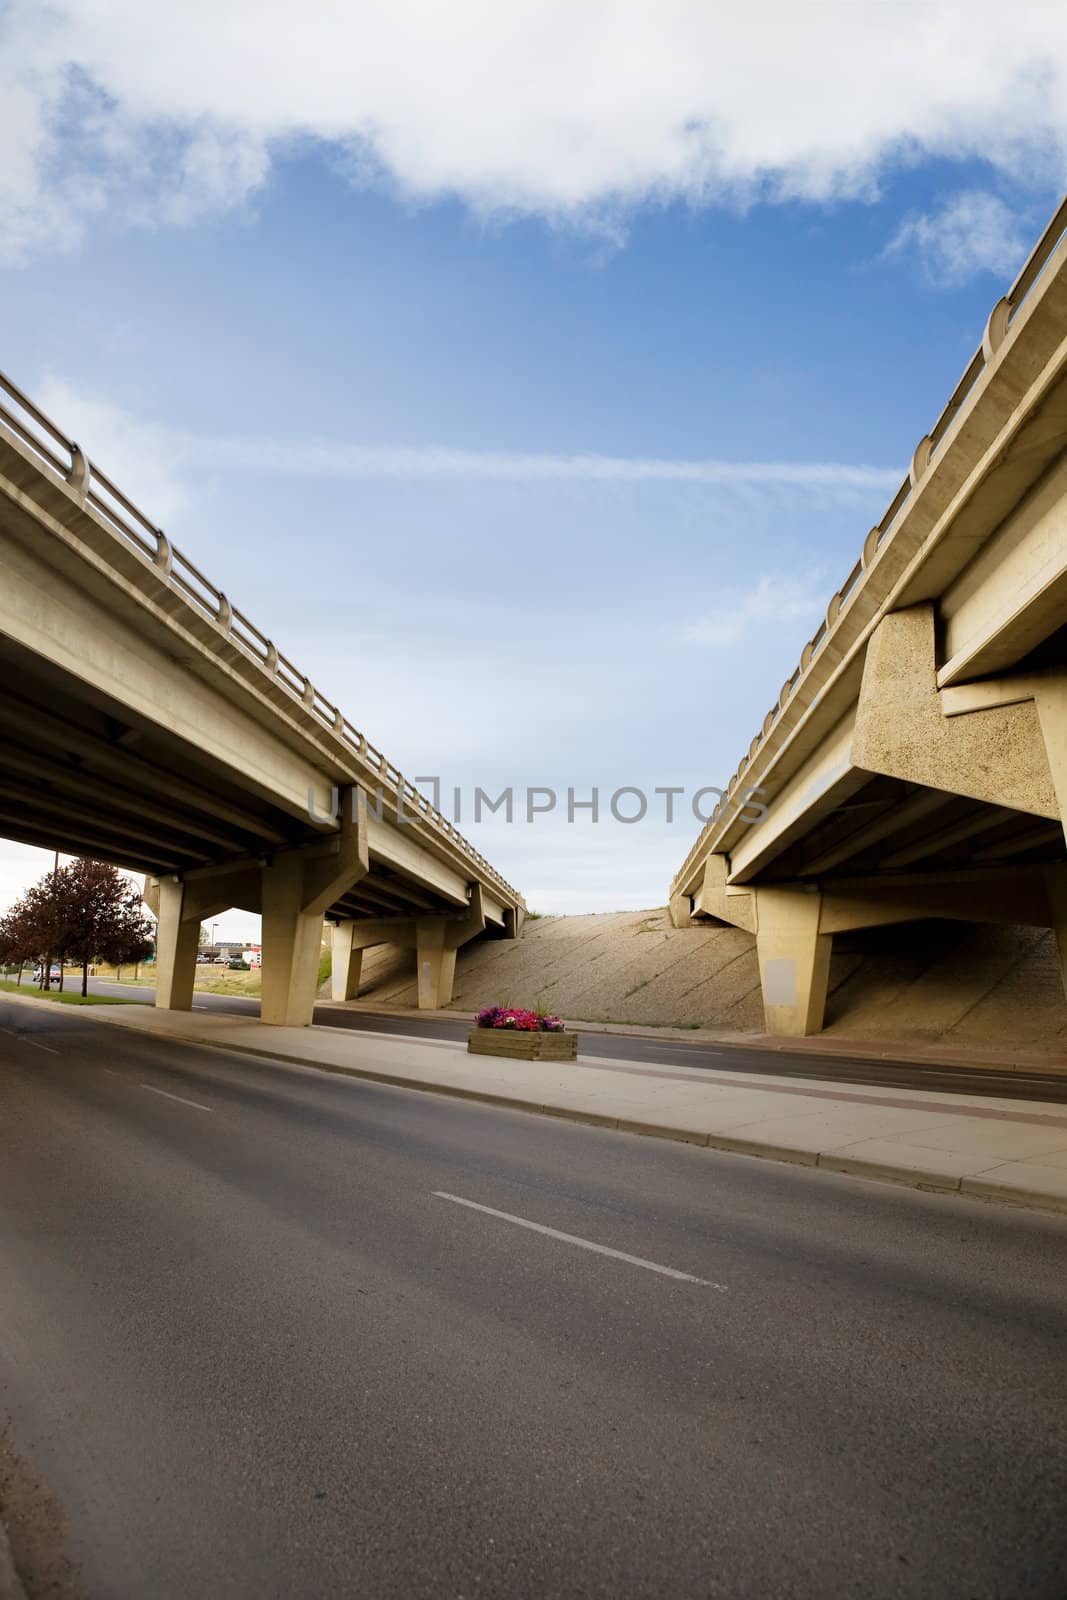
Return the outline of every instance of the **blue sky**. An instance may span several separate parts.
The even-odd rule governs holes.
[[[338,39],[337,62],[306,48],[283,7],[190,6],[176,35],[124,0],[65,0],[48,11],[16,2],[0,8],[0,131],[15,154],[0,185],[0,366],[38,398],[206,573],[404,770],[463,787],[597,787],[724,784],[979,340],[984,323],[1057,201],[1066,163],[1057,114],[1067,54],[1053,7],[1022,7],[1009,37],[993,9],[973,8],[962,62],[958,7],[866,7],[867,31],[834,24],[832,49],[780,7],[707,30],[708,6],[627,7],[515,5],[511,35],[480,5],[398,5],[394,19],[313,0],[304,31]],[[668,828],[659,804],[640,826],[549,820],[465,829],[539,910],[604,910],[659,904],[699,825],[686,811]],[[920,16],[946,50],[904,94],[890,59],[902,21]],[[39,854],[0,843],[0,901],[43,870]],[[880,74],[869,66],[886,18]]]

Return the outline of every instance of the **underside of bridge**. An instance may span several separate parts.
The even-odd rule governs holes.
[[[809,1033],[821,1028],[833,934],[932,917],[1054,928],[1067,974],[1067,845],[1062,818],[1067,790],[1067,658],[1064,629],[1056,629],[1038,655],[1028,654],[1008,675],[942,691],[937,689],[935,608],[928,603],[884,616],[868,643],[858,702],[824,755],[800,773],[803,803],[769,815],[731,855],[710,853],[692,894],[674,906],[675,921],[722,920],[757,934],[768,1027],[781,1033]]]
[[[861,555],[731,780],[728,803],[694,846],[671,888],[675,925],[716,918],[756,934],[767,1027],[777,1033],[807,1034],[821,1028],[832,938],[837,933],[933,917],[1054,928],[1067,978],[1067,248],[1066,201],[1013,287],[992,311],[981,346],[930,434],[921,440],[899,493],[864,543]],[[744,803],[758,798],[762,815]]]
[[[147,875],[146,898],[158,921],[158,1003],[181,1008],[191,1004],[200,923],[233,907],[263,914],[264,1019],[291,1023],[309,1020],[319,959],[323,915],[334,927],[334,993],[347,999],[358,987],[361,950],[380,942],[416,947],[425,1005],[448,1003],[456,948],[467,939],[496,928],[487,923],[476,884],[465,901],[442,892],[414,866],[400,872],[371,846],[364,813],[361,839],[346,863],[339,840],[235,783],[223,764],[0,635],[0,669],[6,689],[0,699],[0,835],[22,843],[100,859]],[[284,881],[287,862],[300,865],[300,883]],[[318,884],[308,885],[308,873],[318,866]]]
[[[156,876],[207,872],[244,861],[250,863],[321,839],[321,832],[234,783],[226,769],[190,744],[133,715],[131,711],[0,635],[0,671],[5,689],[0,697],[0,835],[19,842],[83,855]],[[331,918],[456,914],[457,903],[391,868],[371,849],[368,873],[330,904],[326,913]]]
[[[18,842],[85,855],[156,876],[212,871],[241,862],[252,863],[322,838],[320,832],[240,787],[202,751],[132,716],[131,712],[0,636],[2,774],[0,778],[0,834]],[[456,914],[456,903],[390,868],[371,849],[368,873],[326,908],[328,918]]]
[[[200,923],[233,907],[262,914],[263,1020],[287,1025],[310,1022],[317,984],[324,918],[334,926],[335,992],[346,998],[357,980],[361,950],[375,943],[409,945],[418,951],[420,1005],[435,1006],[449,1001],[456,948],[484,932],[516,936],[525,910],[521,896],[252,623],[179,552],[13,384],[0,376],[0,833],[23,843],[99,859],[146,875],[145,899],[157,917],[157,1005],[184,1008],[191,1004]]]

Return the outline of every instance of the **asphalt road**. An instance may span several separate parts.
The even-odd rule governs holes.
[[[14,1446],[66,1519],[65,1544],[88,1600],[301,1597],[869,1597],[1064,1598],[1067,1578],[1067,1223],[1044,1217],[535,1117],[112,1030],[61,1008],[0,1002],[0,1402]]]
[[[1048,1073],[932,1065],[905,1060],[875,1060],[809,1052],[793,1052],[688,1041],[666,1032],[660,1038],[584,1031],[581,1038],[581,1052],[588,1056],[740,1071],[783,1077],[836,1080],[862,1084],[977,1094],[1001,1098],[1040,1099],[1067,1104],[1067,1076]],[[464,1039],[470,1025],[462,1019],[420,1018],[393,1013],[318,1007],[313,1018],[317,1024],[428,1038]],[[217,995],[196,991],[194,1006],[259,1017],[259,1001],[245,997]],[[90,987],[96,992],[153,1002],[155,989],[90,979]]]

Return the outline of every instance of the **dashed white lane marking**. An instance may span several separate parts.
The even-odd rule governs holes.
[[[433,1191],[434,1196],[511,1223],[518,1226],[559,1240],[645,1269],[670,1278],[708,1286],[720,1292],[726,1292],[726,1286],[636,1256],[538,1223],[446,1192]]]
[[[24,1033],[20,1033],[13,1029],[3,1028],[1,1031],[10,1036],[23,1043],[29,1044],[36,1048],[43,1050],[49,1053],[57,1054],[62,1053],[57,1049],[43,1044],[31,1038]]]
[[[171,1093],[147,1084],[140,1083],[141,1088],[182,1104],[204,1111],[210,1112],[214,1109],[200,1103]]]

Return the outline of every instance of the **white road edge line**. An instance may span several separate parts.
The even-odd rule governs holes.
[[[140,1083],[139,1087],[185,1105],[204,1111],[211,1112],[213,1108],[144,1083]]]
[[[670,1278],[710,1287],[720,1292],[727,1292],[725,1285],[698,1277],[570,1234],[443,1191],[431,1191],[435,1197],[466,1207],[570,1244],[631,1264]]]
[[[20,1033],[13,1029],[3,1028],[1,1031],[9,1035],[19,1041],[33,1045],[36,1048],[47,1051],[49,1053],[60,1054],[60,1051],[52,1047],[40,1043],[34,1040],[24,1033]]]

